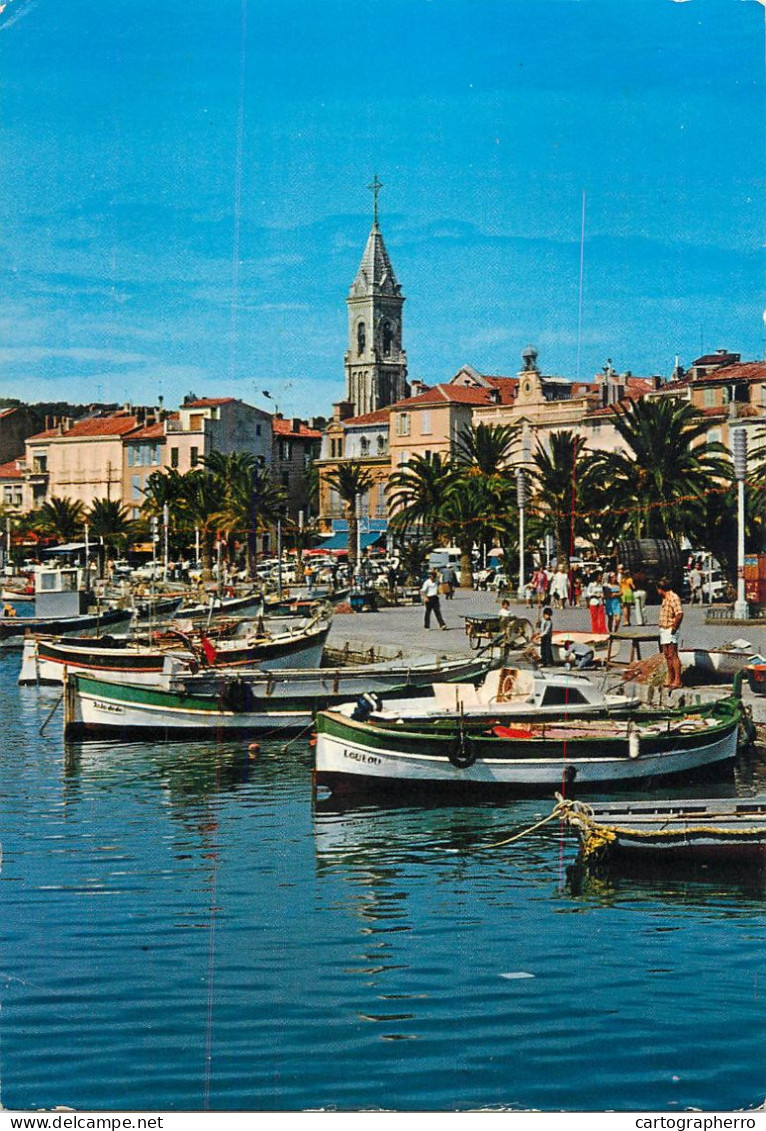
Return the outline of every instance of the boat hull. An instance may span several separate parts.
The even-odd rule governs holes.
[[[247,733],[269,730],[293,730],[308,726],[319,709],[338,704],[370,691],[420,694],[437,673],[442,677],[466,678],[472,672],[480,676],[487,665],[473,660],[443,665],[402,668],[390,663],[375,668],[339,669],[293,669],[283,675],[249,671],[232,676],[232,672],[212,670],[196,675],[171,677],[165,686],[145,686],[132,679],[129,685],[109,678],[96,678],[92,672],[68,675],[65,728],[68,737],[111,734],[145,736],[170,740],[190,736]]]
[[[503,739],[460,735],[455,731],[439,735],[374,727],[345,718],[334,711],[319,714],[316,753],[316,782],[336,791],[388,788],[437,788],[499,790],[551,793],[565,784],[568,792],[609,788],[636,788],[648,782],[706,773],[733,763],[737,750],[739,713],[724,724],[712,726],[703,733],[646,737],[636,757],[631,757],[628,737],[608,739],[524,737]],[[465,760],[458,744],[469,742],[473,763],[460,769],[454,763],[456,752]]]
[[[699,675],[713,681],[727,682],[731,681],[732,677],[745,669],[755,661],[756,657],[753,651],[737,652],[725,650],[707,649],[688,649],[679,651],[679,659],[683,670],[689,669]]]
[[[659,864],[719,864],[723,866],[746,863],[766,866],[766,801],[743,799],[717,799],[709,801],[664,801],[586,806],[583,814],[575,812],[571,822],[577,830],[584,860],[587,864],[621,863],[651,866]]]
[[[268,731],[295,731],[310,724],[312,717],[310,705],[282,700],[271,701],[243,695],[241,683],[237,688],[238,701],[235,706],[232,694],[219,696],[195,694],[183,695],[174,691],[131,684],[116,684],[83,675],[68,677],[65,689],[65,737],[69,739],[103,735],[124,737],[151,735],[155,741],[208,737],[219,738]]]
[[[82,615],[66,618],[44,618],[27,617],[9,618],[0,620],[0,647],[22,649],[25,637],[28,633],[40,633],[61,635],[98,634],[105,629],[115,629],[129,626],[132,616],[131,611],[117,610],[107,610],[97,615]]]
[[[161,679],[169,649],[135,647],[128,644],[114,648],[71,646],[64,641],[39,639],[25,641],[19,684],[48,683],[53,684],[63,682],[65,674],[84,673],[115,681],[137,683],[153,687]],[[328,624],[308,634],[287,634],[251,644],[216,645],[213,667],[256,667],[263,671],[290,670],[298,663],[307,667],[319,667],[329,628]]]

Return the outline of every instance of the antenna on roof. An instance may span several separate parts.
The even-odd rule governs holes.
[[[583,298],[584,256],[585,227],[586,205],[586,194],[584,189],[582,195],[581,232],[579,283],[578,316],[577,350],[576,379],[580,380],[581,346],[582,316]]]

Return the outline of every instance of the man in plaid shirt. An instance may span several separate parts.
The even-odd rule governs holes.
[[[662,600],[659,615],[660,648],[665,657],[668,671],[668,680],[666,685],[669,690],[682,688],[680,663],[678,652],[678,630],[683,619],[681,599],[672,589],[667,578],[662,578],[657,584],[657,590]]]

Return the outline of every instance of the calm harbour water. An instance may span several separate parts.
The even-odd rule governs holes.
[[[245,742],[165,745],[91,743],[63,748],[59,710],[41,738],[37,733],[58,696],[56,689],[17,689],[18,653],[0,659],[3,731],[1,803],[3,942],[0,970],[0,1099],[7,1108],[294,1110],[310,1108],[416,1110],[499,1108],[558,1110],[736,1109],[763,1102],[766,1041],[763,877],[591,880],[576,894],[565,877],[576,846],[553,825],[509,847],[480,849],[550,812],[548,800],[500,806],[376,809],[320,814],[311,807],[309,746],[301,739],[284,754],[278,741],[248,763]]]

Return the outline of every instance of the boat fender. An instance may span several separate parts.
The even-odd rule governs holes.
[[[247,746],[248,760],[255,760],[260,752],[260,744],[256,742],[252,742]]]
[[[628,753],[630,758],[634,760],[638,758],[641,752],[640,747],[640,738],[637,728],[631,725],[628,731]]]
[[[462,727],[458,736],[450,750],[448,757],[452,765],[458,769],[468,769],[476,762],[476,754]]]

